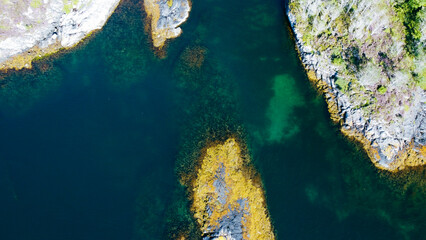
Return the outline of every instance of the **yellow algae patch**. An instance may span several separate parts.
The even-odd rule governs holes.
[[[160,17],[160,10],[158,2],[160,1],[156,0],[145,0],[144,3],[144,8],[148,18],[148,21],[150,21],[151,36],[152,36],[153,45],[158,48],[162,48],[167,38],[167,33],[164,28],[161,30],[157,28],[157,24]]]
[[[45,57],[54,53],[58,52],[62,47],[58,41],[57,43],[49,45],[47,48],[40,48],[39,46],[35,46],[25,52],[12,57],[4,62],[0,63],[0,70],[12,69],[19,70],[23,68],[31,68],[32,66],[32,61],[35,59]]]
[[[171,7],[172,7],[173,3],[173,0],[168,0],[167,3],[168,6]]]
[[[222,144],[217,144],[207,148],[205,155],[201,160],[201,164],[196,177],[192,184],[193,196],[193,200],[192,209],[203,233],[210,233],[215,232],[220,235],[215,239],[228,239],[229,233],[218,233],[224,218],[227,218],[229,215],[237,212],[242,215],[241,221],[236,224],[241,227],[243,239],[254,239],[258,240],[269,239],[274,239],[274,235],[266,207],[264,193],[259,179],[255,177],[252,169],[249,165],[249,160],[248,156],[242,156],[241,147],[233,137]]]
[[[24,52],[11,57],[7,60],[1,63],[0,64],[0,71],[6,71],[10,69],[19,70],[24,69],[31,69],[33,61],[40,59],[43,59],[50,56],[55,56],[56,54],[60,54],[72,49],[76,49],[79,47],[83,47],[85,43],[86,43],[100,30],[94,30],[88,34],[82,39],[78,42],[68,47],[63,47],[59,41],[53,43],[42,49],[39,45],[34,46],[28,50],[24,51]]]
[[[385,170],[392,172],[396,172],[407,168],[414,167],[418,167],[426,164],[425,146],[421,146],[420,148],[416,148],[412,143],[405,147],[404,149],[400,150],[398,154],[392,162],[388,166],[384,166],[379,163],[380,156],[377,149],[372,146],[370,141],[363,135],[353,130],[349,130],[342,127],[341,130],[342,133],[349,138],[354,140],[360,143],[376,167],[380,169]]]

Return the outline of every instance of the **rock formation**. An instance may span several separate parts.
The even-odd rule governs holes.
[[[166,40],[169,39],[178,37],[182,32],[181,28],[179,27],[189,16],[190,8],[190,4],[188,0],[144,0],[144,8],[147,15],[150,26],[151,35],[154,47],[158,48],[162,48],[164,45]]]
[[[60,49],[73,47],[92,32],[102,27],[120,2],[120,0],[3,0],[0,5],[0,69],[31,67],[31,60],[56,52]]]
[[[258,240],[269,239],[274,239],[274,235],[265,204],[264,194],[262,188],[260,180],[254,176],[253,171],[249,166],[249,157],[242,154],[240,146],[235,139],[231,138],[223,143],[218,143],[208,148],[201,160],[201,164],[196,177],[192,184],[193,200],[192,208],[195,217],[201,227],[204,240],[215,239],[219,240],[244,239],[254,239]]]
[[[324,94],[333,119],[341,124],[343,133],[360,141],[377,168],[394,171],[411,166],[425,165],[426,145],[426,103],[426,68],[425,42],[426,36],[426,6],[424,1],[414,0],[405,1],[399,0],[380,0],[376,1],[358,0],[329,1],[311,0],[290,0],[287,12],[301,58],[309,77]]]

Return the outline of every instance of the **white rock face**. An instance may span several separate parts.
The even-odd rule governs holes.
[[[56,43],[65,48],[74,46],[90,33],[94,30],[101,29],[104,24],[120,2],[120,0],[0,0],[0,64],[5,61],[14,56],[22,53],[36,46],[44,48]]]

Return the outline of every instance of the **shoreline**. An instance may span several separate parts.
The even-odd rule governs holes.
[[[368,156],[376,168],[394,173],[408,168],[419,167],[423,167],[426,163],[425,159],[426,151],[426,146],[422,146],[419,150],[413,146],[413,142],[399,151],[395,158],[386,166],[380,163],[380,155],[377,149],[373,147],[371,142],[361,133],[355,129],[351,129],[343,127],[344,120],[339,113],[339,105],[336,99],[338,98],[334,92],[335,90],[330,86],[320,77],[318,77],[315,68],[305,63],[301,49],[303,46],[298,38],[289,16],[288,5],[285,10],[286,14],[286,22],[288,30],[292,39],[300,61],[300,63],[304,70],[308,79],[318,93],[321,94],[325,101],[326,102],[331,121],[335,124],[337,124],[342,135],[349,140],[359,145]]]
[[[7,26],[10,33],[5,32],[5,36],[10,35],[10,37],[6,37],[0,41],[1,44],[7,44],[1,48],[3,61],[0,64],[0,72],[7,72],[13,70],[18,71],[22,69],[31,69],[33,61],[45,58],[54,55],[63,53],[80,45],[88,40],[96,33],[102,29],[121,2],[121,0],[111,0],[107,3],[87,1],[79,1],[62,5],[55,2],[49,3],[41,3],[37,6],[28,6],[28,10],[34,11],[34,15],[25,15],[30,26],[25,32],[16,25]],[[33,26],[30,24],[42,14],[42,21],[47,23]],[[14,46],[6,45],[11,41],[19,41],[20,45]],[[8,17],[12,20],[22,15],[14,15],[11,12]],[[99,11],[98,6],[104,3],[104,7]],[[62,12],[58,7],[63,7]],[[52,16],[51,12],[57,11]],[[39,28],[42,33],[38,34]]]
[[[266,202],[266,195],[261,178],[252,164],[244,143],[241,139],[232,136],[223,141],[207,141],[205,146],[201,150],[195,164],[194,176],[188,178],[190,184],[185,184],[188,190],[191,201],[191,210],[203,235],[203,239],[213,237],[220,239],[241,239],[249,236],[253,236],[257,239],[274,239],[275,235]],[[186,181],[181,178],[181,184]]]
[[[46,48],[40,48],[39,46],[35,46],[32,48],[22,53],[16,55],[5,61],[0,64],[0,73],[6,74],[13,71],[32,70],[33,68],[33,64],[37,62],[42,61],[48,60],[52,58],[55,59],[59,57],[72,51],[76,51],[83,47],[91,41],[102,29],[95,29],[82,39],[80,41],[69,47],[64,47],[57,43],[51,45]]]
[[[145,20],[145,30],[151,37],[151,42],[155,52],[160,56],[164,56],[165,54],[163,47],[167,46],[167,42],[171,39],[179,37],[182,33],[181,25],[189,18],[189,14],[193,5],[190,0],[147,0],[142,3],[142,7],[146,15]]]

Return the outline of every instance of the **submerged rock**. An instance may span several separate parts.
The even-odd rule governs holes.
[[[190,4],[188,0],[144,0],[144,8],[147,14],[150,26],[151,35],[154,47],[158,48],[162,48],[164,45],[166,40],[169,39],[178,37],[182,32],[181,28],[179,26],[186,21],[189,16],[190,8]]]
[[[424,165],[426,161],[426,131],[426,83],[425,24],[426,6],[422,1],[412,0],[408,1],[392,0],[369,1],[365,0],[326,1],[312,0],[290,0],[287,12],[301,58],[309,77],[324,94],[328,103],[332,119],[341,123],[343,133],[360,141],[376,166],[382,169],[394,171],[407,167]]]
[[[264,195],[260,180],[254,176],[253,170],[249,166],[249,157],[242,154],[240,146],[235,139],[231,138],[223,143],[218,143],[208,148],[201,160],[201,165],[198,171],[196,178],[192,183],[193,202],[192,207],[194,216],[200,225],[204,240],[215,239],[227,240],[236,239],[254,239],[258,240],[267,239],[274,239],[274,235],[266,207]]]
[[[31,67],[31,62],[34,58],[38,58],[56,52],[60,49],[73,47],[84,38],[94,31],[101,28],[118,5],[121,0],[14,0],[3,0],[0,6],[0,69],[14,68],[18,69]]]

